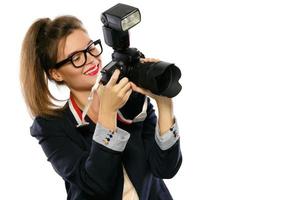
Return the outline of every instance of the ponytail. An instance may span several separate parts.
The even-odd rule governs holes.
[[[53,63],[56,63],[59,40],[66,38],[74,29],[83,29],[81,22],[77,18],[70,16],[62,16],[52,21],[48,18],[42,18],[33,23],[26,34],[22,45],[20,65],[20,78],[21,88],[25,101],[25,102],[32,117],[38,116],[57,116],[59,112],[57,111],[61,108],[54,103],[57,99],[50,93],[48,86],[48,81],[52,79],[49,74],[49,69],[53,68]]]

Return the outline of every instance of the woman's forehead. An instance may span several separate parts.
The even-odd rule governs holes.
[[[61,56],[66,58],[67,57],[71,54],[76,51],[82,50],[86,48],[88,44],[91,40],[88,34],[82,30],[76,30],[71,33],[71,34],[67,36],[65,40],[60,43],[59,48],[59,53]],[[60,54],[62,53],[63,55]]]

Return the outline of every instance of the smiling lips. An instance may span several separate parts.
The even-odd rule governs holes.
[[[95,65],[91,67],[82,74],[84,74],[89,76],[93,76],[97,75],[100,67],[98,66],[100,65]]]

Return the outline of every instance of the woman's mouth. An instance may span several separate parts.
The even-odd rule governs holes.
[[[100,70],[99,63],[98,65],[94,65],[89,68],[85,71],[83,73],[84,75],[93,76],[97,75],[99,71],[99,68]]]

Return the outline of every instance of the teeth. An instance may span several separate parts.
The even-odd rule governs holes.
[[[97,70],[97,67],[96,67],[92,69],[88,74],[90,74]]]
[[[99,67],[97,66],[95,66],[91,68],[86,71],[85,74],[89,74],[93,73],[93,72],[98,70]]]

